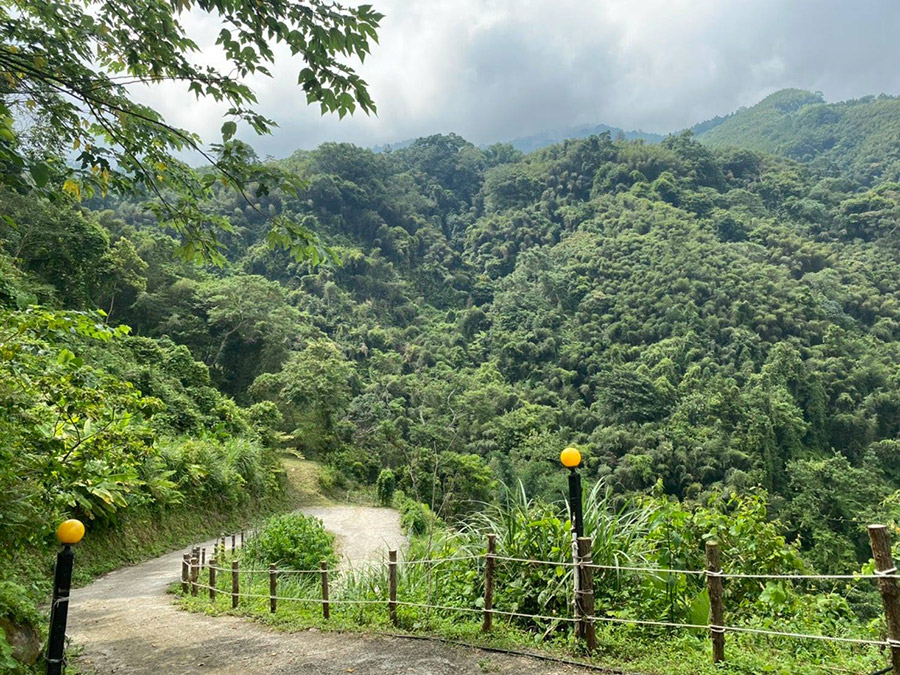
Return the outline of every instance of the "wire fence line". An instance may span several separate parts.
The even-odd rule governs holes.
[[[387,561],[373,561],[362,565],[325,568],[305,569],[296,569],[288,568],[274,570],[280,575],[322,574],[322,572],[339,573],[366,571],[388,565]],[[405,560],[395,561],[398,566],[408,565],[439,564],[480,559],[484,559],[485,555],[469,555],[464,556],[429,559]],[[251,569],[241,568],[240,573],[269,574],[272,570],[265,568]],[[226,568],[213,565],[206,565],[207,568],[225,572],[231,572],[231,568]]]
[[[584,567],[592,569],[608,571],[623,571],[653,574],[678,574],[704,576],[717,576],[722,578],[771,580],[775,579],[790,580],[851,580],[880,579],[887,578],[900,579],[896,569],[884,572],[841,574],[763,574],[719,572],[708,570],[701,570],[653,567],[642,567],[619,565],[605,565],[594,563],[581,563],[566,561],[549,561],[533,559],[494,555],[495,560],[554,566],[573,567]]]
[[[439,605],[398,600],[394,601],[383,599],[330,599],[262,594],[240,592],[240,598],[246,598],[315,604],[346,605],[385,605],[394,604],[407,607],[482,614],[487,611],[497,615],[531,619],[541,621],[574,623],[583,620],[594,622],[611,623],[673,628],[754,634],[776,637],[817,640],[869,646],[889,647],[895,644],[890,640],[879,640],[787,632],[738,626],[716,626],[712,624],[697,624],[590,615],[580,619],[566,616],[533,614],[495,609],[486,610],[482,608]],[[231,595],[230,591],[197,582],[195,585],[199,588],[221,592],[224,597]]]
[[[767,574],[722,572],[703,570],[615,565],[605,565],[593,563],[580,563],[565,561],[551,561],[495,555],[490,555],[494,560],[563,567],[583,567],[597,570],[629,572],[653,574],[678,574],[702,576],[714,576],[727,579],[788,580],[868,580],[891,579],[900,580],[900,575],[895,570],[883,573],[819,574]],[[289,568],[274,570],[280,575],[293,575],[331,573],[343,573],[355,571],[364,571],[388,565],[387,561],[367,563],[367,565],[329,568],[303,569],[298,570]],[[472,560],[484,560],[489,556],[484,554],[432,559],[405,560],[397,560],[396,565],[401,566],[407,565],[440,564]],[[253,569],[241,568],[240,573],[269,574],[271,570],[267,568]],[[232,569],[210,565],[204,567],[230,573]]]
[[[713,570],[701,570],[597,564],[583,560],[571,561],[552,561],[499,555],[490,552],[483,554],[476,554],[428,559],[376,561],[363,566],[310,569],[240,569],[208,564],[197,567],[238,576],[238,592],[199,582],[193,564],[188,582],[195,589],[203,588],[227,596],[237,595],[241,598],[323,605],[379,605],[394,608],[398,606],[423,609],[528,619],[534,621],[573,623],[605,623],[708,631],[712,634],[736,633],[793,639],[803,639],[865,646],[897,648],[900,644],[893,639],[882,640],[813,634],[739,626],[688,623],[604,616],[599,616],[592,612],[579,616],[561,616],[510,611],[489,607],[466,607],[400,600],[396,598],[396,585],[391,589],[391,599],[376,599],[284,596],[271,592],[267,594],[240,592],[239,585],[240,575],[273,575],[277,578],[288,575],[323,575],[368,570],[388,571],[392,567],[445,564],[459,562],[484,561],[503,562],[596,570],[653,574],[681,574],[727,579],[785,580],[895,580],[899,578],[895,568],[863,574],[773,574],[731,573]]]

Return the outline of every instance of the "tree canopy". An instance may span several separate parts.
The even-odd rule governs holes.
[[[341,116],[359,109],[367,113],[376,111],[365,83],[346,62],[351,58],[364,59],[374,41],[381,16],[367,4],[351,8],[322,0],[256,3],[215,0],[107,0],[87,4],[77,0],[13,1],[0,3],[0,184],[19,193],[35,193],[55,201],[115,193],[145,195],[147,207],[165,228],[177,233],[182,251],[190,256],[222,262],[220,236],[231,229],[228,219],[207,205],[212,186],[218,182],[236,191],[250,207],[271,190],[294,191],[299,185],[294,175],[260,163],[250,148],[235,138],[241,126],[257,134],[269,133],[276,123],[256,111],[257,98],[246,82],[250,75],[270,76],[277,46],[282,45],[301,61],[297,81],[310,102]],[[208,146],[195,133],[169,124],[155,109],[134,100],[134,87],[165,81],[183,83],[187,95],[215,100],[227,106],[220,139]],[[299,222],[277,216],[270,220],[270,242],[290,249],[298,257],[320,258],[321,246],[315,233]],[[206,13],[222,24],[215,43],[227,62],[221,67],[202,65],[194,59],[199,47],[185,27],[186,13]],[[201,154],[210,166],[200,172],[179,158],[185,150]]]

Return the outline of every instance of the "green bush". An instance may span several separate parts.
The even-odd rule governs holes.
[[[389,506],[392,504],[396,487],[396,481],[394,473],[389,469],[383,469],[378,476],[376,483],[376,491],[378,502],[383,506]]]
[[[439,520],[427,505],[407,496],[401,491],[396,491],[395,503],[400,512],[400,523],[404,532],[409,535],[423,535],[441,524]]]
[[[337,556],[334,550],[334,536],[325,530],[320,519],[297,513],[290,513],[270,518],[247,543],[244,549],[244,556],[263,564],[274,564],[281,568],[298,569],[317,569],[321,560],[333,566],[337,561]]]
[[[764,492],[712,501],[705,505],[679,503],[660,494],[629,500],[618,499],[602,480],[583,493],[584,533],[592,539],[592,559],[595,564],[607,566],[702,570],[705,566],[704,541],[715,537],[723,552],[723,565],[725,572],[782,574],[807,571],[795,545],[787,542],[780,532],[780,524],[766,519],[767,501]],[[559,566],[523,564],[512,561],[498,561],[494,573],[496,606],[524,613],[565,616],[570,612],[572,583],[571,556],[571,527],[566,506],[529,497],[521,487],[517,490],[506,489],[500,502],[490,505],[451,530],[440,530],[410,548],[409,559],[478,555],[484,551],[488,534],[494,534],[500,554],[512,558],[559,562]],[[623,617],[703,623],[708,607],[705,578],[701,575],[631,573],[627,570],[606,569],[595,572],[595,606]],[[785,598],[775,603],[776,592],[763,593],[765,585],[754,579],[731,579],[726,588],[726,603],[737,617],[749,620],[767,614],[791,619],[808,628],[816,605],[806,604],[793,587],[784,584]],[[431,573],[439,604],[463,603],[468,606],[477,602],[483,590],[472,576],[472,565],[450,564],[436,567]],[[398,496],[402,524],[412,536],[428,533],[428,508],[405,496]],[[816,602],[831,602],[816,620],[837,622],[848,610],[838,596],[818,595]]]
[[[42,621],[41,617],[28,596],[27,589],[20,585],[9,581],[0,581],[0,619],[20,626],[39,627]],[[13,657],[13,651],[6,639],[5,630],[0,625],[0,671],[7,673],[24,673],[30,671]]]
[[[347,482],[343,474],[334,467],[329,465],[323,465],[318,475],[318,484],[322,492],[327,494],[338,489],[347,487]]]

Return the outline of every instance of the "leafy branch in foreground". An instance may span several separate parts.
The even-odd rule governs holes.
[[[297,77],[309,103],[319,103],[322,113],[337,112],[340,117],[359,109],[368,114],[376,111],[365,81],[338,58],[366,58],[382,16],[366,4],[352,9],[326,0],[281,0],[261,3],[250,0],[108,0],[89,3],[73,0],[0,0],[0,184],[20,192],[35,192],[50,199],[75,199],[109,192],[144,195],[161,224],[179,233],[187,256],[222,262],[218,233],[231,229],[227,219],[206,205],[216,182],[237,190],[249,205],[275,188],[294,194],[301,184],[294,174],[260,163],[250,148],[234,138],[241,123],[257,134],[269,134],[276,123],[254,110],[257,98],[245,79],[254,75],[272,76],[268,66],[275,61],[274,45],[282,44],[305,61]],[[129,86],[157,84],[166,81],[182,82],[198,98],[209,98],[228,105],[220,142],[207,147],[198,135],[168,123],[157,111],[134,100]],[[219,19],[222,26],[216,41],[228,63],[224,68],[195,64],[188,57],[200,50],[183,25],[182,17],[189,12],[204,12]],[[323,250],[316,234],[304,224],[275,219],[269,243],[287,248],[295,257],[319,260]],[[185,152],[201,155],[212,169],[198,172],[177,157]]]

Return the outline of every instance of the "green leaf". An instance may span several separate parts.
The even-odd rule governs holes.
[[[229,141],[235,134],[237,130],[237,124],[233,121],[228,120],[223,124],[221,129],[224,141]]]
[[[696,596],[688,609],[687,615],[687,619],[689,623],[697,625],[704,625],[708,624],[710,615],[710,602],[708,590],[704,589],[701,593]]]
[[[30,173],[38,188],[42,188],[46,186],[49,181],[51,174],[50,169],[43,161],[30,165]]]

